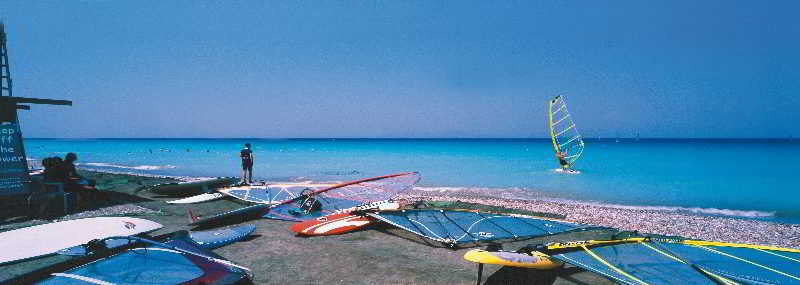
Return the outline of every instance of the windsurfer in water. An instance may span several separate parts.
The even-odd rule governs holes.
[[[254,155],[250,143],[245,143],[245,147],[240,152],[240,157],[242,161],[242,166],[243,172],[241,182],[241,184],[252,184],[252,171],[254,159]]]

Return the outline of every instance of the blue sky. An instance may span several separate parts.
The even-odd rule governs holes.
[[[8,33],[15,96],[74,100],[74,107],[35,106],[20,117],[27,137],[547,137],[545,108],[548,98],[563,93],[581,132],[587,136],[631,136],[638,132],[644,137],[800,137],[797,112],[800,108],[800,25],[795,19],[798,1],[230,1],[3,1],[0,11]]]

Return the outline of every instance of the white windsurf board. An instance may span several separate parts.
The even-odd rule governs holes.
[[[144,219],[124,217],[96,217],[64,221],[28,227],[4,232],[0,232],[0,264],[19,261],[54,254],[59,250],[84,244],[92,240],[116,236],[128,236],[151,232],[163,228],[161,224]]]
[[[205,202],[219,199],[224,197],[225,194],[217,192],[211,193],[205,193],[185,198],[171,201],[167,201],[167,203],[174,204],[189,204]]]
[[[581,172],[577,170],[572,169],[568,169],[566,170],[562,168],[560,168],[553,170],[556,172],[567,174],[580,174]]]

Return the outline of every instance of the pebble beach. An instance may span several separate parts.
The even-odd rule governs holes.
[[[288,231],[291,222],[258,219],[245,222],[256,225],[257,229],[252,239],[214,250],[219,254],[238,264],[251,268],[255,274],[255,284],[284,284],[288,283],[315,284],[475,284],[476,264],[462,260],[467,249],[455,249],[435,247],[403,231],[387,226],[377,226],[369,229],[336,236],[301,238]],[[479,188],[437,188],[417,187],[398,198],[413,201],[459,201],[561,216],[566,220],[583,224],[665,235],[678,235],[687,238],[800,248],[800,226],[755,220],[708,216],[650,210],[635,210],[569,202],[562,202],[532,197],[518,198],[523,192],[500,192]],[[205,216],[243,207],[243,203],[233,200],[225,200],[189,205],[172,205],[165,202],[176,198],[161,197],[144,190],[147,186],[177,180],[167,177],[151,177],[84,171],[87,176],[95,178],[106,190],[105,201],[93,207],[51,220],[13,220],[0,223],[0,231],[56,221],[101,216],[134,216],[162,223],[165,227],[153,234],[159,235],[180,230],[190,230],[185,210],[190,209],[197,215]],[[557,270],[541,271],[488,265],[484,267],[483,284],[528,284],[533,281],[549,284],[614,284],[609,280],[599,275],[569,266]],[[63,256],[53,256],[5,266],[0,271],[0,283],[25,281],[29,273],[68,260]],[[610,238],[608,231],[591,231],[556,235],[514,242],[504,243],[503,248],[513,250],[529,244],[543,244],[551,242]]]
[[[455,190],[447,191],[415,190],[407,196],[410,200],[457,201],[496,206],[538,212],[554,213],[564,215],[568,221],[590,225],[609,227],[627,231],[637,231],[641,233],[676,236],[692,239],[796,248],[800,248],[800,225],[779,223],[761,220],[655,210],[628,209],[602,205],[559,202],[542,199],[516,199],[491,197],[484,191]]]

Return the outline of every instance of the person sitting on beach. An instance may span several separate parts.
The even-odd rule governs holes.
[[[96,187],[95,189],[96,182],[92,179],[87,179],[80,175],[78,173],[74,163],[78,159],[76,154],[71,152],[66,155],[62,166],[65,176],[65,183],[64,192],[77,192],[84,196],[88,196],[83,200],[91,201],[95,200],[96,196],[95,193]]]
[[[243,173],[241,181],[241,184],[252,184],[252,171],[254,159],[254,155],[250,143],[245,143],[245,148],[240,151],[240,157],[242,161],[242,165]]]
[[[73,180],[80,180],[84,178],[78,174],[74,163],[78,159],[76,154],[71,152],[65,156],[65,157],[63,165],[63,169],[67,178]]]
[[[59,157],[49,157],[44,159],[43,159],[41,163],[44,168],[43,177],[44,182],[57,182],[62,183],[66,182],[66,174],[62,165],[64,161]]]

